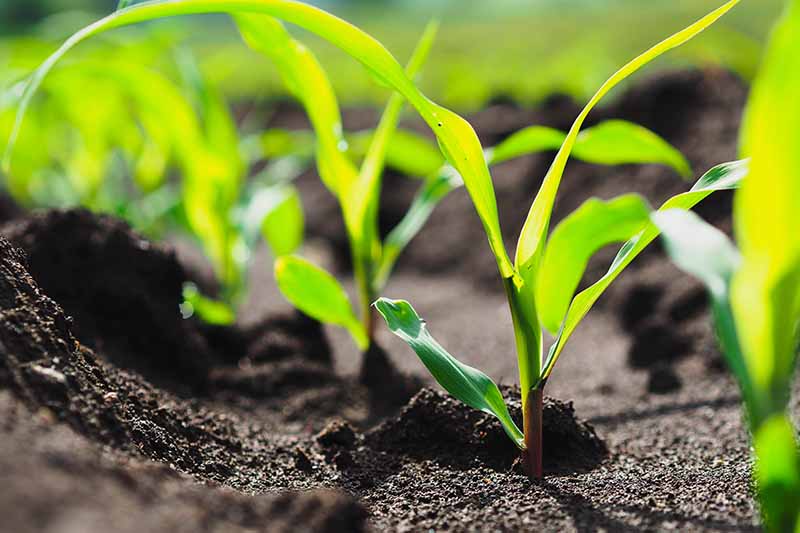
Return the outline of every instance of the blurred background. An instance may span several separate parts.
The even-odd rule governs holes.
[[[458,0],[319,0],[311,1],[355,23],[381,40],[403,62],[429,18],[439,18],[443,27],[421,83],[431,97],[465,112],[480,107],[493,97],[505,97],[532,104],[552,92],[564,92],[582,99],[625,59],[721,4],[719,0]],[[160,38],[191,47],[205,73],[233,100],[281,94],[282,88],[269,64],[242,46],[232,25],[224,17],[204,17],[151,25],[150,29],[117,32],[116,38],[152,31],[160,32]],[[87,22],[114,10],[118,0],[1,0],[0,5],[0,70],[20,74],[39,61],[57,42]],[[653,68],[691,64],[723,64],[746,78],[752,75],[769,22],[780,8],[777,0],[744,1],[732,14],[698,40],[672,54]],[[309,38],[344,102],[382,102],[386,95],[355,62],[315,39]]]

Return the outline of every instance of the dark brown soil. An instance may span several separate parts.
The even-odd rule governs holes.
[[[655,246],[615,285],[578,330],[548,385],[545,443],[546,480],[532,483],[515,466],[516,452],[493,418],[460,405],[433,386],[424,368],[404,344],[379,327],[378,339],[386,354],[366,366],[347,335],[292,312],[274,289],[267,258],[261,251],[253,269],[252,293],[237,327],[212,328],[181,320],[177,306],[187,271],[170,248],[145,241],[116,220],[79,211],[54,211],[19,220],[2,230],[27,256],[0,238],[0,495],[3,530],[15,531],[125,531],[477,531],[758,531],[758,514],[751,490],[749,448],[735,385],[720,365],[702,289],[675,270]],[[482,369],[500,383],[514,416],[520,416],[513,341],[507,308],[480,225],[464,191],[457,191],[446,200],[404,258],[385,295],[410,299],[441,343],[464,362]],[[727,72],[705,71],[667,74],[638,85],[591,118],[626,117],[653,128],[686,153],[698,173],[736,156],[737,129],[747,89]],[[570,162],[555,214],[560,219],[591,195],[609,197],[635,189],[655,204],[688,187],[668,169],[652,166],[604,168]],[[503,165],[494,172],[504,230],[511,245],[552,155],[546,154]],[[337,208],[311,172],[298,182],[309,210],[309,252],[345,274],[347,266]],[[579,106],[558,96],[534,111],[499,103],[471,118],[483,140],[491,144],[531,122],[568,127]],[[401,215],[419,183],[390,175],[381,216],[389,222]],[[730,195],[721,195],[700,209],[703,215],[729,231]],[[376,114],[362,110],[346,114],[347,128],[373,126]],[[588,281],[606,269],[615,250],[604,250],[589,268]],[[275,124],[303,127],[296,111],[284,107]]]

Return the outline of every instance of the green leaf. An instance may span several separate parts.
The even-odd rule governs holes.
[[[309,117],[317,137],[316,150],[317,169],[323,182],[337,196],[356,180],[357,171],[347,155],[347,144],[344,138],[338,102],[328,77],[312,52],[300,42],[294,39],[277,19],[266,15],[238,12],[233,16],[244,39],[250,47],[269,57],[276,66],[288,89],[300,101]]]
[[[800,190],[800,101],[796,98],[800,80],[800,44],[797,37],[800,31],[800,1],[791,1],[784,16],[772,35],[762,67],[754,83],[747,109],[742,136],[744,153],[751,156],[751,173],[736,196],[734,217],[737,240],[743,255],[743,265],[733,281],[732,302],[745,356],[757,387],[763,394],[763,408],[767,414],[783,408],[787,400],[795,366],[800,312]]]
[[[497,386],[488,376],[476,369],[461,363],[446,351],[429,333],[425,323],[407,301],[380,298],[374,305],[383,317],[391,331],[407,343],[414,351],[439,384],[448,392],[456,398],[472,408],[480,410],[497,418],[508,436],[520,449],[524,449],[524,436],[512,419],[502,396]]]
[[[777,414],[765,421],[756,431],[754,437],[755,452],[757,457],[755,471],[762,514],[768,532],[794,532],[800,525],[800,461],[794,427],[790,419],[785,414]]]
[[[294,253],[302,244],[304,232],[304,216],[301,199],[295,187],[289,187],[284,197],[266,216],[262,224],[262,232],[272,251],[273,255],[277,257]]]
[[[180,308],[185,319],[195,315],[199,316],[201,320],[209,324],[227,326],[232,325],[236,318],[235,311],[226,303],[208,298],[201,294],[197,286],[192,283],[185,283],[183,287],[183,303]]]
[[[494,147],[487,150],[487,159],[490,165],[497,165],[515,158],[544,151],[558,149],[566,138],[566,134],[559,130],[549,127],[534,125],[525,128],[514,133]]]
[[[302,27],[333,43],[358,60],[377,78],[403,95],[416,110],[436,135],[443,153],[462,176],[485,229],[502,277],[512,277],[514,269],[504,245],[498,217],[496,199],[481,145],[473,129],[464,119],[431,101],[417,89],[396,60],[379,42],[354,26],[313,6],[289,0],[174,0],[155,0],[121,10],[84,28],[73,35],[37,69],[26,86],[10,141],[6,149],[3,165],[7,168],[14,140],[18,135],[27,106],[42,80],[58,61],[73,47],[91,37],[111,29],[168,16],[210,13],[259,14],[273,16]],[[310,65],[310,60],[305,56],[304,65]],[[322,81],[317,79],[310,86]]]
[[[410,130],[398,129],[392,136],[390,141],[387,145],[385,157],[387,166],[410,177],[427,177],[438,171],[445,162],[443,157],[437,145],[426,137]],[[375,130],[365,130],[347,136],[351,155],[360,160],[364,158],[375,135]]]
[[[577,138],[573,151],[574,157],[587,162],[606,165],[658,163],[671,167],[683,177],[688,179],[692,174],[691,166],[683,155],[658,135],[640,125],[621,120],[609,120],[582,132]]]
[[[734,274],[741,264],[741,255],[726,235],[704,221],[694,213],[680,209],[670,209],[652,214],[652,219],[662,235],[667,253],[680,268],[701,280],[707,288],[711,296],[713,315],[717,333],[727,361],[742,388],[744,397],[749,401],[752,397],[752,382],[742,354],[730,303],[730,285]]]
[[[399,223],[387,236],[384,241],[383,250],[376,277],[375,286],[376,290],[381,290],[386,284],[400,254],[425,225],[436,205],[453,190],[463,185],[463,181],[456,171],[448,165],[432,177],[427,179],[415,196],[409,209]]]
[[[607,202],[597,199],[590,199],[560,223],[553,232],[546,246],[536,285],[536,300],[542,325],[552,333],[557,332],[592,255],[608,244],[625,241],[640,231],[649,219],[650,208],[643,198],[634,194],[622,196]]]
[[[276,259],[274,268],[277,285],[284,297],[298,309],[309,316],[321,322],[341,326],[349,331],[360,349],[366,349],[369,343],[366,331],[355,315],[346,293],[337,280],[328,272],[297,256],[283,256]]]
[[[269,129],[263,132],[260,136],[259,142],[260,148],[259,158],[263,158],[270,159],[291,156],[302,157],[313,157],[315,144],[314,136],[311,132],[302,130]]]
[[[565,167],[579,135],[582,126],[588,115],[601,99],[619,83],[662,54],[679,46],[690,40],[715,22],[737,4],[740,0],[731,0],[687,28],[673,35],[639,56],[626,65],[605,82],[585,107],[575,121],[548,172],[534,201],[524,225],[517,246],[515,264],[521,275],[527,280],[534,279],[537,263],[543,248],[556,196]]]
[[[344,191],[340,200],[351,243],[355,276],[358,284],[362,316],[366,317],[371,313],[370,306],[377,293],[374,285],[382,244],[379,237],[378,214],[381,186],[386,154],[390,142],[396,130],[404,103],[403,96],[396,92],[390,98],[362,163],[358,177],[351,187]],[[431,22],[426,29],[413,53],[406,70],[407,75],[413,78],[426,60],[438,28],[437,24]]]
[[[581,321],[607,288],[620,274],[659,234],[658,228],[649,222],[642,231],[623,245],[606,274],[599,280],[573,298],[560,329],[558,337],[551,347],[540,378],[547,379],[567,342]],[[691,191],[672,197],[663,204],[659,211],[673,209],[690,209],[715,191],[735,189],[748,173],[748,160],[742,160],[720,165],[710,170],[700,178]]]
[[[290,185],[276,185],[267,187],[261,186],[247,196],[248,200],[239,217],[241,221],[241,231],[244,236],[248,251],[253,249],[262,236],[270,246],[272,254],[276,257],[290,254],[296,251],[302,243],[304,232],[304,217],[301,200],[296,188]]]

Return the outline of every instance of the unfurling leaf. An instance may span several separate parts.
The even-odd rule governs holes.
[[[509,437],[520,449],[524,449],[524,439],[522,433],[511,418],[504,400],[497,386],[488,376],[476,369],[461,363],[446,351],[429,333],[425,323],[418,315],[411,305],[406,301],[381,298],[374,305],[385,320],[390,330],[412,348],[436,380],[446,391],[470,407],[483,411],[496,417]]]

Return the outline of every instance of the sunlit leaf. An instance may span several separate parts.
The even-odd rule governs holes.
[[[290,92],[302,103],[316,134],[316,158],[319,175],[328,188],[336,195],[356,181],[357,171],[347,155],[347,144],[344,137],[338,103],[328,77],[312,52],[300,42],[293,38],[278,20],[270,16],[250,13],[237,13],[234,17],[243,37],[250,47],[264,54],[273,61]]]
[[[366,332],[356,316],[345,291],[334,277],[326,271],[299,257],[290,255],[277,258],[274,268],[277,285],[284,297],[298,309],[307,315],[321,322],[340,326],[347,329],[361,349],[366,349],[369,343]]]
[[[606,274],[599,280],[575,296],[572,301],[559,331],[559,335],[550,350],[542,371],[542,378],[546,379],[550,374],[565,345],[581,321],[607,288],[620,274],[659,234],[658,228],[649,222],[642,231],[623,245]],[[663,204],[660,210],[665,211],[671,209],[690,209],[715,191],[735,189],[748,173],[748,160],[744,160],[723,164],[713,168],[700,178],[691,191],[672,197]]]
[[[587,104],[575,121],[548,172],[534,201],[522,230],[517,246],[515,265],[525,280],[532,280],[543,248],[556,196],[565,167],[576,142],[584,122],[591,111],[605,95],[619,83],[662,54],[679,46],[690,40],[715,22],[737,4],[740,0],[731,0],[690,26],[666,39],[630,62],[608,79]]]
[[[328,40],[361,62],[377,78],[403,95],[434,132],[445,155],[462,176],[485,229],[502,277],[512,277],[514,270],[502,239],[494,191],[481,145],[473,129],[464,119],[431,101],[420,92],[391,54],[376,40],[352,25],[313,6],[289,0],[239,0],[234,3],[224,0],[155,0],[121,10],[84,28],[71,37],[38,68],[29,81],[22,99],[16,124],[4,158],[4,164],[7,168],[13,144],[21,126],[26,108],[41,82],[54,65],[72,48],[84,40],[111,29],[168,16],[208,13],[258,14],[269,15],[300,26]]]
[[[743,128],[743,152],[751,158],[751,172],[735,200],[735,228],[738,242],[744,259],[742,268],[733,281],[732,302],[746,360],[759,389],[769,396],[771,405],[763,407],[767,412],[777,410],[786,402],[795,366],[800,310],[800,155],[800,100],[796,98],[800,79],[800,1],[791,1],[785,15],[771,37],[762,68],[754,82]]]
[[[650,208],[642,197],[632,194],[619,197],[608,202],[597,199],[590,199],[557,226],[550,237],[545,250],[536,285],[536,300],[542,325],[552,333],[557,332],[590,259],[594,253],[606,245],[627,240],[640,231],[649,219]]]
[[[427,177],[440,169],[444,163],[444,158],[435,142],[431,142],[428,138],[409,130],[398,129],[392,136],[386,147],[386,165],[391,168],[410,177]],[[350,152],[357,160],[362,160],[365,156],[374,136],[374,130],[366,130],[347,136]]]
[[[610,165],[638,163],[658,163],[671,167],[683,177],[691,177],[692,169],[684,156],[662,138],[646,128],[630,122],[619,120],[609,120],[580,133],[573,148],[573,157],[591,163]]]
[[[502,396],[496,384],[484,373],[460,362],[447,352],[429,333],[425,321],[421,319],[411,305],[405,301],[382,298],[375,302],[375,306],[385,320],[390,330],[409,345],[414,351],[439,384],[454,397],[471,407],[492,415],[498,419],[506,433],[519,448],[524,449],[524,437],[512,419]]]
[[[441,172],[426,180],[416,195],[411,205],[401,221],[387,236],[384,241],[383,250],[375,284],[377,291],[384,287],[395,264],[400,254],[426,223],[437,204],[454,189],[463,185],[461,178],[452,167],[447,166]]]

